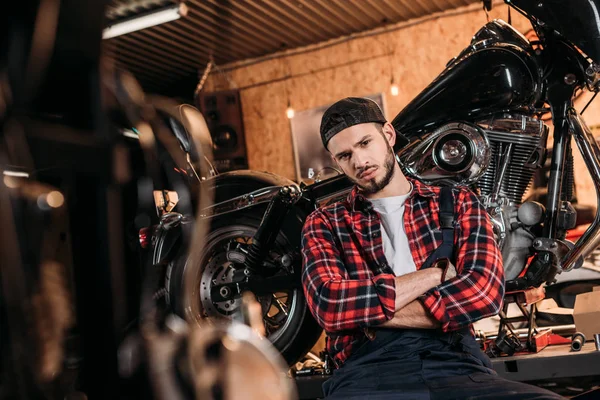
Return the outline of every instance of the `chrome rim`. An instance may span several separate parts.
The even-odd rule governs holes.
[[[187,303],[196,322],[200,324],[233,317],[238,311],[242,301],[238,299],[221,302],[213,302],[210,293],[212,285],[232,282],[236,269],[245,258],[246,250],[251,243],[255,230],[251,227],[239,225],[218,229],[209,234],[205,255],[200,263],[206,267],[199,268],[190,294]],[[297,310],[298,304],[299,289],[289,289],[291,290],[280,291],[267,295],[257,296],[257,301],[261,304],[265,329],[267,336],[271,342],[275,343],[288,328],[291,322],[291,318]],[[285,242],[280,236],[275,247],[269,254],[267,260],[272,262],[284,254]],[[278,274],[288,273],[281,267]]]

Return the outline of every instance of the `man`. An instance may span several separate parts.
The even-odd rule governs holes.
[[[303,286],[310,310],[327,334],[327,348],[337,369],[323,387],[326,397],[338,399],[466,399],[554,399],[562,397],[543,389],[499,378],[492,368],[489,358],[481,351],[472,334],[471,324],[475,321],[499,313],[503,299],[504,285],[502,261],[487,214],[473,193],[465,189],[444,189],[444,199],[440,201],[442,190],[404,176],[395,158],[393,146],[401,147],[408,142],[384,117],[378,105],[369,99],[347,97],[328,108],[323,116],[320,131],[323,143],[341,170],[356,184],[346,200],[317,210],[308,217],[303,230]]]

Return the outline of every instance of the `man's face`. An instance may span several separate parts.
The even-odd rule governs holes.
[[[352,126],[336,134],[328,143],[328,149],[337,163],[346,175],[364,191],[368,194],[374,194],[380,191],[388,185],[394,174],[395,159],[392,147],[395,140],[395,132],[388,122],[383,127],[379,124],[373,123],[366,123]]]

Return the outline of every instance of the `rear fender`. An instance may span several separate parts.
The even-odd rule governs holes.
[[[275,186],[298,185],[291,180],[281,176],[267,172],[248,170],[238,170],[219,174],[209,179],[203,181],[203,185],[207,185],[206,189],[214,195],[214,204],[239,196],[252,192],[259,189]],[[300,247],[300,235],[305,219],[310,211],[310,207],[301,202],[294,206],[292,212],[289,212],[283,225],[284,233],[292,245]],[[235,213],[230,213],[222,216],[219,218],[235,218],[236,213],[246,213],[261,218],[264,214],[267,203],[263,203],[239,211]]]

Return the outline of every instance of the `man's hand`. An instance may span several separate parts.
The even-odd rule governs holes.
[[[427,291],[439,285],[442,281],[442,269],[438,268],[429,268],[404,275],[395,278],[395,313]]]
[[[417,298],[426,292],[444,282],[455,277],[457,273],[455,266],[447,259],[441,259],[434,264],[434,268],[429,268],[404,275],[395,278],[396,297],[395,300],[395,313],[393,318],[378,326],[380,327],[391,328],[417,328],[432,329],[437,328],[441,325],[429,312]]]
[[[415,329],[435,329],[440,327],[440,323],[433,317],[420,301],[416,300],[410,303],[400,310],[395,313],[393,318],[374,328]]]
[[[457,273],[456,267],[447,259],[444,258],[437,261],[434,266],[438,268],[443,271],[442,272],[441,283],[443,283],[455,277],[456,277]]]

